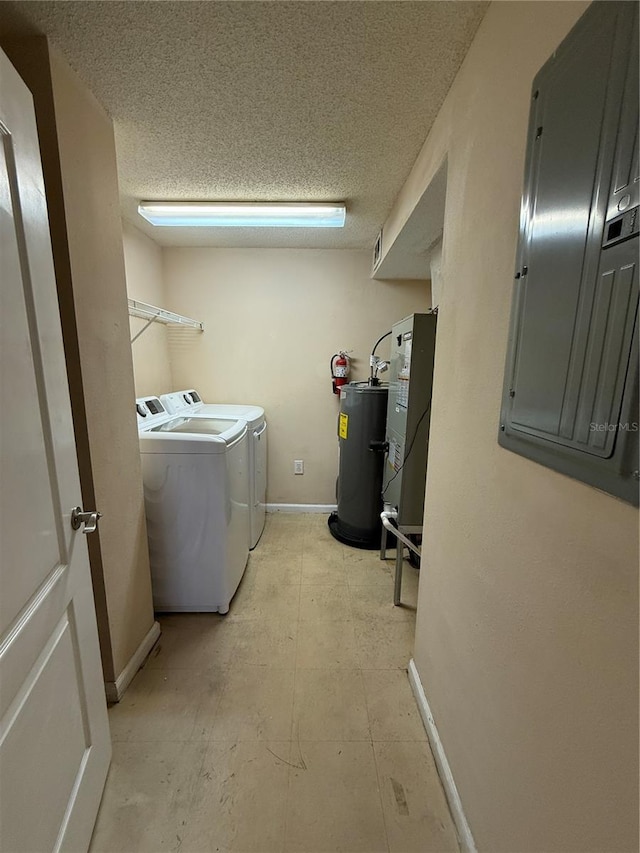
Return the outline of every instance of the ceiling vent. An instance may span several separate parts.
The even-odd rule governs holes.
[[[381,261],[382,255],[382,235],[383,233],[381,229],[375,242],[373,250],[373,258],[372,271],[375,272]]]

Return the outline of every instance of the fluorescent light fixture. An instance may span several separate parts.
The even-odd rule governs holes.
[[[180,202],[148,201],[139,203],[138,210],[139,214],[154,226],[189,227],[273,227],[291,228],[298,227],[316,228],[344,227],[346,212],[345,203],[235,202]]]

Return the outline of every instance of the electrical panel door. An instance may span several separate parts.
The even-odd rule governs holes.
[[[384,468],[383,501],[398,511],[398,521],[400,525],[422,526],[428,446],[436,328],[436,314],[414,314],[392,326],[389,396],[388,395],[386,439],[388,450]]]
[[[636,3],[594,3],[534,79],[509,355],[506,368],[499,441],[505,447],[631,501],[638,502],[637,326],[638,304],[638,27]]]

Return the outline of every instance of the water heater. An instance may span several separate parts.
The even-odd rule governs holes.
[[[341,387],[338,429],[340,454],[337,490],[337,512],[331,515],[328,522],[332,535],[340,541],[354,547],[374,549],[380,546],[381,530],[383,455],[388,388],[386,384],[374,386],[366,382],[352,382]]]

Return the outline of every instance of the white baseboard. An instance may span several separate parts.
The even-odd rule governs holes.
[[[466,818],[461,800],[427,699],[414,661],[412,658],[409,663],[408,672],[409,679],[428,737],[442,783],[457,830],[462,850],[466,853],[477,853],[475,844],[471,830]]]
[[[153,625],[142,641],[137,649],[120,674],[115,681],[109,682],[105,682],[105,689],[107,701],[111,703],[115,703],[119,702],[135,675],[143,664],[161,634],[159,622],[154,621]]]
[[[336,510],[337,506],[333,504],[326,505],[322,504],[284,504],[266,503],[266,511],[269,513],[281,512],[292,513],[330,513]]]

